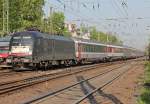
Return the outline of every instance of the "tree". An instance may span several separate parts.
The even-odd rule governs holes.
[[[106,43],[115,44],[122,45],[122,41],[119,40],[116,36],[107,34],[102,32],[98,31],[97,30],[95,27],[91,27],[90,32],[91,38],[90,36],[91,40],[101,41],[99,42]]]
[[[44,3],[44,0],[20,0],[21,2],[22,9],[21,10],[22,14],[21,12],[22,23],[23,27],[22,25],[23,28],[27,27],[31,27],[32,26],[42,28],[41,26],[42,24],[42,20],[44,13],[43,9],[42,9],[44,5],[45,1]]]
[[[0,31],[4,30],[3,29],[3,2],[4,1],[0,0]]]
[[[22,17],[21,19],[22,11],[22,4],[21,0],[11,0],[13,1],[9,1],[9,32],[11,32],[18,31],[22,26]]]
[[[65,27],[63,31],[63,36],[67,37],[71,37],[71,34],[66,27]]]
[[[52,33],[56,34],[63,35],[63,32],[64,34],[66,30],[65,27],[65,23],[64,25],[65,18],[64,14],[61,12],[54,12],[48,19],[49,28],[49,32]]]
[[[89,37],[93,40],[98,40],[98,36],[97,31],[95,27],[91,27],[90,32],[90,36],[92,37]]]
[[[42,23],[41,22],[42,18],[44,14],[43,8],[45,0],[7,0],[9,1],[8,5],[9,3],[9,32],[18,31],[22,30],[28,27],[34,26],[35,28],[35,26],[40,28],[42,27],[40,27]],[[3,12],[3,7],[4,7],[3,5],[5,0],[0,0],[0,30],[2,30]]]

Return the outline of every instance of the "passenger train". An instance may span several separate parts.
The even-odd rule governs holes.
[[[74,38],[67,38],[60,36],[49,35],[49,34],[39,32],[35,31],[23,31],[25,32],[20,32],[14,33],[10,41],[10,54],[8,60],[7,58],[7,63],[12,65],[14,67],[33,67],[31,68],[48,67],[54,65],[73,65],[81,63],[101,61],[109,61],[121,59],[137,58],[143,55],[143,53],[135,49],[123,46],[119,46],[115,45],[105,44],[89,40],[80,39]]]
[[[9,44],[11,37],[9,36],[1,38],[0,39],[0,64],[6,64],[6,60],[9,55]]]

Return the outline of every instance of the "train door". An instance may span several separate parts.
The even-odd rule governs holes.
[[[55,60],[55,54],[56,56],[55,49],[56,51],[55,47],[56,49],[55,40],[53,39],[51,40],[52,50],[52,60]]]
[[[113,48],[111,47],[107,47],[107,53],[113,53]]]
[[[78,43],[78,57],[79,61],[81,58],[81,54],[82,48],[81,50],[81,45],[82,44]]]

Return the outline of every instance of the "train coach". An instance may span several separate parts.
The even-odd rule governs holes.
[[[93,62],[99,62],[104,61],[102,62],[117,60],[124,59],[128,59],[137,58],[143,56],[143,52],[141,52],[138,50],[130,47],[124,46],[114,45],[108,44],[104,44],[97,42],[89,40],[81,39],[77,39],[73,38],[73,39],[75,43],[76,58],[78,61],[79,62],[83,63],[88,61]]]
[[[6,64],[6,60],[9,55],[9,44],[11,37],[9,36],[1,38],[0,39],[0,64]]]
[[[97,42],[89,40],[79,39],[73,39],[75,43],[76,49],[76,57],[78,60],[78,61],[83,63],[88,61],[92,62],[99,61],[97,62],[102,61],[110,61],[115,59],[119,59],[122,58],[123,54],[123,52],[121,51],[123,48],[124,47],[111,45],[104,44]]]
[[[66,65],[66,66],[70,65],[74,65],[80,63],[90,62],[101,61],[109,61],[121,59],[136,58],[136,52],[138,51],[133,50],[133,49],[122,46],[111,45],[103,44],[101,43],[88,40],[72,38],[67,38],[60,36],[49,35],[49,34],[39,32],[35,31],[25,31],[23,32],[18,32],[13,35],[10,41],[10,55],[8,59],[7,58],[7,63],[12,65],[14,67],[33,67],[31,68],[37,67],[35,68],[43,67],[47,68],[53,65]],[[134,57],[133,55],[134,52]]]

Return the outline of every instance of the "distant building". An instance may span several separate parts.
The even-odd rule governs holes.
[[[72,37],[81,38],[86,39],[90,39],[90,32],[88,31],[83,31],[79,28],[77,28],[77,25],[73,23],[66,23],[65,26],[69,31],[70,32]]]
[[[82,36],[83,39],[90,39],[90,32],[86,32],[88,33],[84,33]]]
[[[65,26],[69,31],[70,32],[72,37],[78,37],[77,32],[77,28],[76,24],[70,23],[66,23]]]

